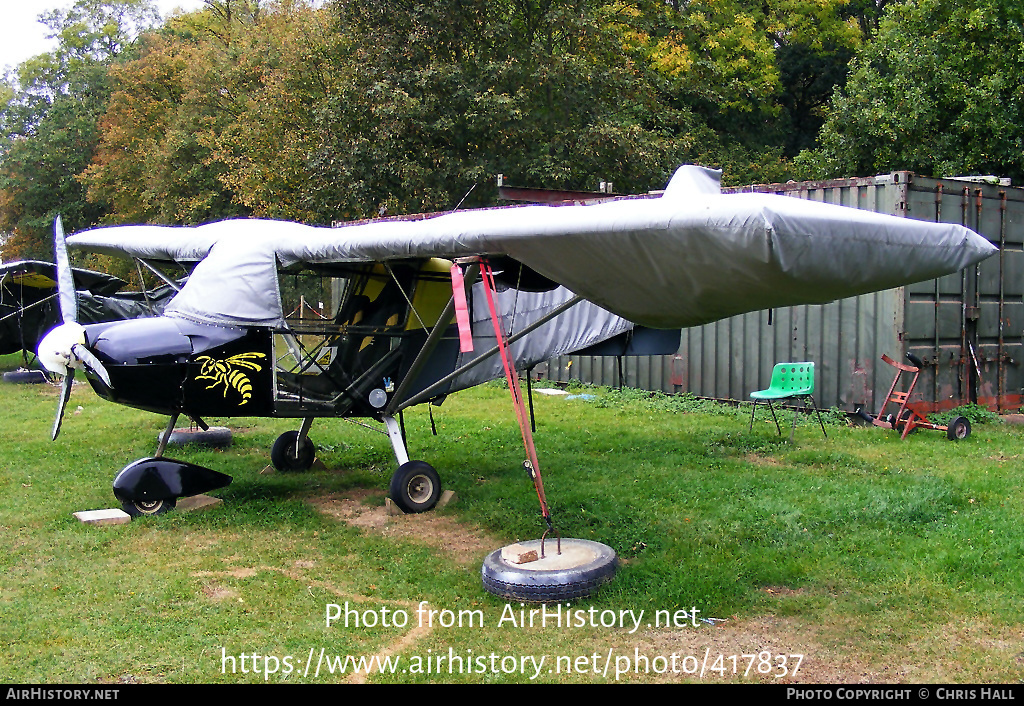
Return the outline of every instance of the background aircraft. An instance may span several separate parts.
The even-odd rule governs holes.
[[[0,356],[23,350],[26,368],[30,365],[29,354],[33,355],[43,335],[61,321],[58,300],[57,272],[54,263],[30,260],[0,264]],[[94,323],[146,316],[158,315],[175,292],[168,284],[147,292],[123,292],[126,283],[119,278],[104,273],[78,268],[72,268],[79,309],[79,319],[84,323]]]

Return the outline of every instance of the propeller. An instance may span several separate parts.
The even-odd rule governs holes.
[[[97,375],[108,387],[112,387],[109,374],[94,353],[87,348],[85,329],[78,322],[78,307],[76,291],[61,218],[58,214],[54,224],[54,248],[57,273],[58,299],[63,323],[53,329],[40,341],[37,353],[41,364],[49,371],[63,376],[56,416],[52,432],[52,439],[56,439],[59,433],[63,416],[70,394],[75,370],[83,368]]]

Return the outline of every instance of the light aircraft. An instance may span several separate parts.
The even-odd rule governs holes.
[[[63,322],[40,343],[39,358],[48,370],[65,376],[53,431],[56,439],[75,369],[83,369],[94,390],[107,400],[171,416],[156,456],[132,463],[115,478],[114,494],[130,514],[156,514],[174,506],[176,499],[226,485],[231,479],[212,470],[162,457],[166,439],[181,414],[204,426],[203,416],[287,417],[301,420],[300,427],[277,438],[270,456],[278,469],[305,469],[314,462],[310,426],[319,417],[362,417],[382,422],[399,465],[388,487],[395,504],[412,513],[431,509],[440,495],[440,476],[424,461],[410,460],[398,419],[402,410],[503,375],[507,377],[544,518],[552,528],[516,371],[570,351],[615,354],[675,352],[679,329],[750,311],[832,300],[942,276],[973,264],[996,252],[993,244],[959,225],[927,223],[838,206],[764,194],[720,194],[718,171],[683,165],[660,195],[616,199],[593,205],[517,206],[365,221],[328,229],[268,220],[228,220],[194,227],[118,226],[87,230],[65,239],[59,223],[55,229]],[[136,258],[159,269],[161,262],[196,263],[189,280],[158,317],[83,326],[78,323],[66,246]]]
[[[43,335],[61,321],[57,300],[57,275],[54,263],[32,260],[21,260],[0,264],[0,356],[23,350],[26,368],[31,364],[27,354],[34,354]],[[129,292],[121,291],[127,283],[118,277],[85,269],[73,268],[74,283],[79,305],[79,317],[83,323],[96,323],[158,314],[175,290],[166,284],[151,291]]]

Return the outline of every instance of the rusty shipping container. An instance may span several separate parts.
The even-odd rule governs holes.
[[[827,202],[921,220],[961,223],[973,229],[1001,248],[998,255],[959,273],[926,282],[830,303],[751,313],[683,331],[681,346],[674,356],[611,358],[571,356],[554,359],[537,371],[550,379],[675,392],[687,391],[705,397],[746,401],[751,391],[767,388],[773,364],[786,361],[815,361],[818,372],[815,399],[820,406],[852,411],[861,405],[873,413],[880,408],[896,370],[880,360],[883,353],[900,360],[910,351],[926,362],[914,396],[931,409],[943,409],[974,401],[995,410],[1020,408],[1024,383],[1021,367],[1024,326],[1024,189],[976,181],[924,178],[905,171],[875,177],[752,186],[722,190],[727,192],[756,191]]]

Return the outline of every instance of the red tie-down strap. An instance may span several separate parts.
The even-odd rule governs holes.
[[[456,321],[459,333],[460,347],[460,353],[473,352],[473,346],[471,325],[463,273],[460,264],[454,263],[451,269],[451,274]]]
[[[503,330],[500,315],[495,304],[494,293],[496,289],[491,268],[486,261],[481,261],[481,272],[485,287],[486,298],[493,324],[500,355],[528,459],[528,470],[534,483],[543,516],[550,530],[552,526],[551,519],[545,497],[541,475],[527,410],[522,397],[517,374],[510,355],[506,336]]]

